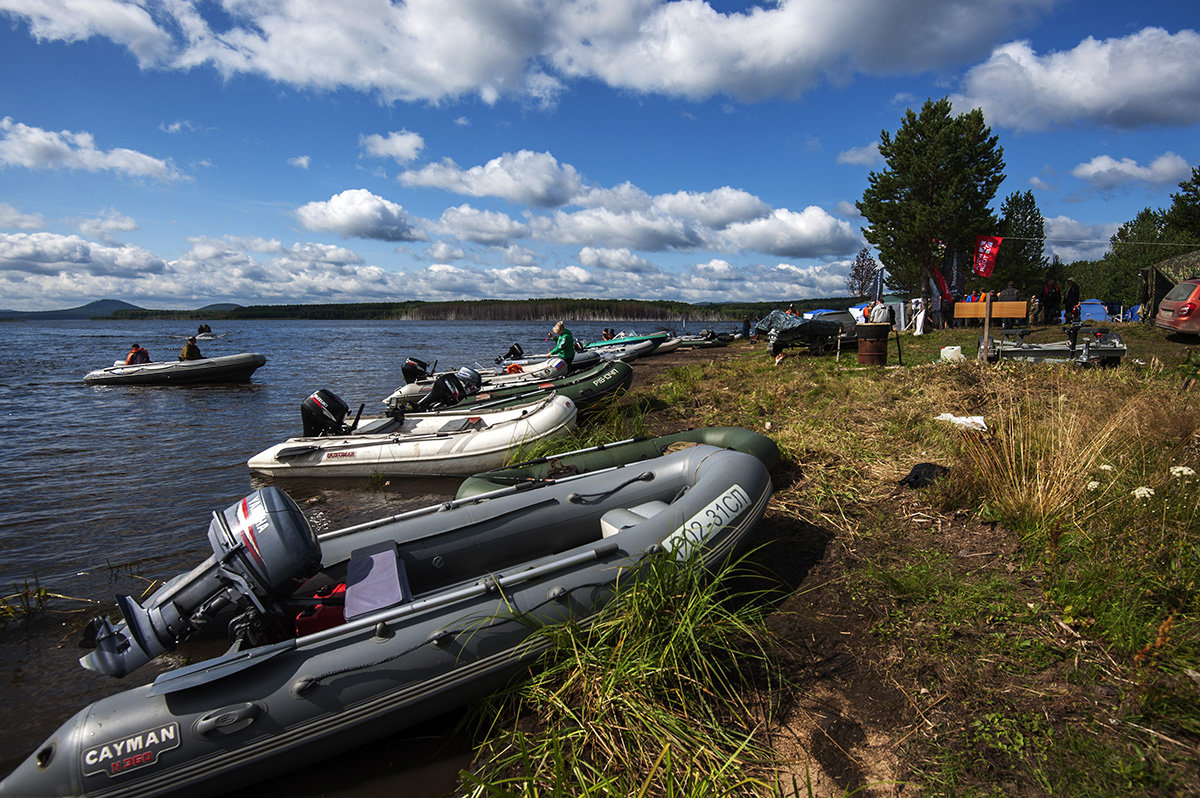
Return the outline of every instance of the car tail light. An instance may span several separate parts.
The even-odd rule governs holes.
[[[1198,306],[1196,302],[1190,302],[1190,301],[1183,304],[1176,309],[1176,318],[1187,318],[1196,310]]]

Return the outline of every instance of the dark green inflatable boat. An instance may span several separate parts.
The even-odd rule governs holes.
[[[690,446],[705,444],[743,452],[757,457],[770,472],[781,460],[778,448],[772,439],[747,429],[736,427],[712,427],[684,431],[659,437],[631,439],[539,458],[508,467],[480,473],[466,479],[455,495],[460,499],[523,483],[529,483],[592,472],[660,457],[669,452]]]

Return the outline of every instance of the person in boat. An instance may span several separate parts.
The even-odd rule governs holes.
[[[615,331],[610,328],[605,328],[602,332],[602,340],[608,341],[613,339],[615,336]]]
[[[180,352],[178,358],[181,361],[198,360],[204,358],[196,342],[196,338],[193,336],[187,339]]]
[[[198,334],[211,333],[212,331],[210,326],[203,322],[198,328]]]
[[[568,365],[572,362],[575,355],[574,335],[565,327],[564,321],[559,320],[552,329],[552,334],[556,339],[555,345],[548,354],[549,357],[559,357],[566,361]]]
[[[132,365],[152,362],[150,356],[147,350],[141,347],[137,342],[133,343],[125,361],[126,365]]]

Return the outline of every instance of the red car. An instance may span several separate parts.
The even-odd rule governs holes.
[[[1160,303],[1155,319],[1155,325],[1160,328],[1187,335],[1200,335],[1200,278],[1184,280],[1169,291]]]

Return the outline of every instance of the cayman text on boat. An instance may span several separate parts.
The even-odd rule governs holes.
[[[714,564],[730,554],[762,516],[771,493],[770,478],[760,459],[740,452],[700,445],[652,460],[523,489],[509,488],[315,536],[297,505],[275,487],[261,489],[214,515],[207,534],[213,555],[143,600],[119,597],[120,621],[98,618],[88,626],[93,649],[80,663],[98,673],[120,677],[213,626],[228,627],[235,640],[227,654],[161,674],[154,682],[101,699],[78,711],[0,784],[2,796],[102,796],[213,795],[343,752],[485,696],[509,681],[546,645],[534,629],[572,619],[585,623],[627,584],[645,558],[688,559],[688,567]]]

